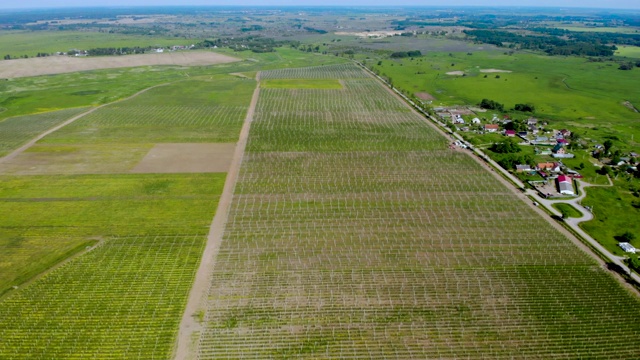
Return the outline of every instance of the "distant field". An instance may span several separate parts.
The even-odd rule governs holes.
[[[83,50],[95,48],[148,47],[160,47],[176,45],[191,45],[193,40],[137,35],[113,34],[103,32],[57,31],[0,31],[0,47],[3,51],[3,56],[7,54],[17,58],[23,55],[34,57],[39,53],[46,53],[67,52],[74,49]]]
[[[343,87],[338,80],[324,79],[273,79],[264,81],[259,85],[263,88],[286,89],[340,89]]]
[[[197,66],[222,64],[237,61],[238,59],[212,52],[196,51],[181,51],[183,52],[160,53],[133,55],[88,57],[53,56],[41,58],[19,59],[0,61],[0,78],[4,79],[45,75],[94,70],[99,69],[126,68],[144,66],[169,65],[182,66]]]
[[[625,101],[640,105],[640,93],[635,90],[640,80],[640,71],[618,71],[618,64],[592,62],[576,57],[555,57],[526,53],[511,54],[476,52],[471,55],[464,53],[431,53],[413,60],[383,60],[382,66],[373,65],[381,74],[391,78],[396,86],[410,93],[427,92],[436,98],[432,105],[478,104],[484,97],[497,101],[510,110],[517,103],[532,103],[536,109],[535,117],[549,119],[555,128],[568,127],[586,137],[601,139],[606,135],[615,135],[628,144],[632,137],[640,139],[640,114],[634,112],[624,105]],[[508,70],[512,73],[481,73],[482,69]],[[450,76],[445,73],[460,70],[466,76]]]
[[[630,46],[618,45],[618,49],[615,53],[615,55],[623,56],[627,57],[636,58],[640,58],[640,47]]]
[[[633,34],[637,34],[639,33],[637,28],[627,27],[595,27],[573,26],[560,26],[557,28],[571,31],[582,32],[601,32],[612,33]]]

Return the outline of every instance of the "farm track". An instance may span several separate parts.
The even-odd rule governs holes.
[[[260,71],[256,75],[256,86],[239,137],[234,154],[225,182],[215,215],[211,224],[204,251],[188,298],[186,307],[180,324],[174,356],[175,359],[190,359],[195,355],[192,342],[193,335],[202,332],[202,327],[196,318],[196,314],[206,303],[206,298],[210,285],[213,268],[221,245],[225,227],[228,217],[235,187],[247,142],[250,128],[254,115],[260,92]]]
[[[0,158],[0,163],[8,162],[14,159],[32,146],[37,142],[42,139],[46,136],[74,122],[79,119],[92,113],[101,108],[117,103],[131,99],[152,89],[163,86],[166,86],[172,83],[166,83],[153,86],[142,90],[126,98],[120,99],[116,101],[98,106],[91,109],[85,112],[75,116],[64,122],[42,133],[31,140],[19,148],[4,157]]]

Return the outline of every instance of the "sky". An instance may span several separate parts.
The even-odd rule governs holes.
[[[24,0],[18,1],[0,0],[0,9],[70,7],[103,6],[165,6],[169,5],[234,6],[337,6],[439,6],[447,7],[456,6],[513,6],[526,7],[530,6],[545,7],[571,7],[625,9],[640,9],[640,0],[634,0],[397,0],[393,1],[385,0],[264,0],[173,0],[96,0],[92,1],[80,0]]]

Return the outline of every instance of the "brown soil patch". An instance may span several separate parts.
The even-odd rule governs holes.
[[[228,172],[233,156],[235,148],[235,143],[190,143],[185,144],[158,144],[154,146],[140,162],[135,166],[131,172],[136,173],[197,173]]]
[[[431,101],[436,100],[436,98],[430,94],[425,92],[417,92],[419,93],[415,93],[415,96],[422,100],[427,100]]]
[[[200,51],[187,51],[183,52],[175,52],[120,56],[92,57],[51,56],[49,57],[9,60],[0,62],[0,78],[14,78],[74,72],[101,69],[120,68],[159,65],[200,66],[228,63],[238,61],[239,59],[217,53]]]
[[[483,73],[511,73],[512,71],[507,70],[493,69],[481,69],[480,72]]]
[[[88,144],[70,145],[48,144],[36,144],[27,150],[1,162],[0,163],[0,174],[23,175],[85,174],[126,173],[135,166],[149,149],[149,145],[143,144],[120,144],[116,146],[109,144]]]

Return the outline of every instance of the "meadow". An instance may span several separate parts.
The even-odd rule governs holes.
[[[16,58],[25,55],[33,58],[39,53],[53,54],[57,52],[67,52],[73,50],[87,50],[96,48],[149,47],[164,47],[176,45],[191,45],[193,40],[178,39],[170,37],[163,37],[144,35],[132,35],[103,32],[75,31],[1,31],[0,36],[0,46],[3,50],[2,57],[8,54]]]
[[[606,136],[616,136],[621,139],[621,144],[634,145],[632,138],[638,139],[640,135],[638,123],[640,115],[624,105],[625,100],[635,105],[640,103],[640,96],[634,89],[640,78],[640,72],[618,70],[617,64],[609,62],[590,62],[586,59],[575,57],[554,57],[524,52],[516,52],[511,55],[497,52],[442,53],[432,52],[418,58],[399,60],[383,60],[381,65],[372,64],[373,68],[392,80],[393,84],[407,93],[427,92],[436,98],[432,106],[479,104],[483,97],[504,104],[505,109],[511,109],[518,103],[529,103],[535,106],[535,116],[547,120],[556,128],[568,127],[587,138],[602,139]],[[465,76],[446,74],[455,71],[463,72]],[[481,70],[501,70],[510,72],[481,72]]]
[[[611,275],[466,153],[447,148],[447,140],[386,90],[381,84],[356,70],[331,66],[262,73],[260,78],[334,78],[342,80],[343,90],[262,88],[221,248],[217,256],[203,320],[204,329],[196,342],[198,358],[254,359],[265,358],[489,358],[493,359],[582,357],[595,359],[635,357],[636,350],[627,345],[640,334],[640,325],[628,319],[638,317],[638,297],[613,279]]]

